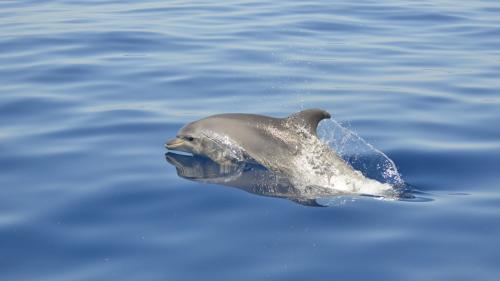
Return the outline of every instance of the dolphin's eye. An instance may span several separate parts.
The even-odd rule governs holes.
[[[186,136],[185,138],[184,136],[185,140],[189,141],[193,141],[194,139],[194,138],[190,136]]]

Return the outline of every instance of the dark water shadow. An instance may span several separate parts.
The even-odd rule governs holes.
[[[432,198],[431,199],[432,194],[430,193],[419,190],[417,187],[408,183],[404,183],[404,185],[400,187],[398,199],[399,201],[412,202],[430,202],[436,200]]]
[[[280,198],[289,200],[304,206],[317,207],[328,207],[333,205],[323,203],[329,201],[321,200],[327,198],[334,198],[339,196],[346,197],[375,197],[367,195],[359,195],[347,194],[330,189],[318,186],[309,186],[305,188],[298,188],[292,184],[288,178],[279,173],[271,171],[258,164],[245,162],[222,164],[217,163],[208,158],[200,156],[180,154],[169,152],[165,154],[166,161],[175,167],[179,177],[193,181],[220,185],[237,188],[256,195]],[[413,202],[427,202],[432,200],[410,192],[410,188],[407,187],[398,192],[397,200]]]

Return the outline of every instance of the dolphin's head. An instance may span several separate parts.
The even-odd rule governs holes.
[[[209,118],[205,118],[188,124],[181,128],[174,139],[167,141],[165,147],[170,150],[186,152],[191,154],[204,156],[216,161],[220,160],[224,158],[224,151],[220,149],[220,144],[216,143],[216,138],[210,137],[217,129],[217,122],[212,120]]]
[[[188,123],[178,131],[176,138],[168,141],[165,145],[168,150],[180,151],[206,157],[216,162],[224,162],[231,161],[242,156],[237,153],[241,152],[235,147],[231,147],[232,139],[228,134],[230,132],[240,132],[239,127],[240,124],[220,115],[216,115]],[[232,149],[226,149],[228,145]]]
[[[200,154],[202,147],[202,136],[203,136],[200,132],[198,122],[193,122],[188,124],[179,130],[175,138],[168,141],[165,145],[166,149],[180,151],[195,154]]]

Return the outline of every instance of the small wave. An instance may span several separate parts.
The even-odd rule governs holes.
[[[304,187],[313,186],[332,189],[341,194],[367,195],[380,197],[391,198],[397,197],[397,193],[391,181],[381,181],[376,178],[369,177],[361,171],[354,169],[350,162],[344,159],[345,154],[338,153],[337,147],[331,145],[337,139],[333,138],[319,138],[310,135],[305,138],[305,142],[292,161],[293,165],[292,182],[296,185]],[[373,151],[378,151],[355,134],[344,128],[344,143],[350,139],[357,140],[365,145]],[[382,168],[385,179],[390,179],[393,170],[399,176],[395,167],[379,161],[378,166]],[[329,130],[325,130],[332,136],[339,136],[331,126]],[[299,128],[300,134],[307,135],[308,131]],[[338,123],[334,121],[321,121],[326,122]],[[393,162],[385,156],[388,161]],[[384,153],[378,152],[379,155]]]
[[[384,153],[374,147],[354,132],[341,125],[338,121],[331,119],[321,122],[318,128],[318,136],[325,142],[341,157],[355,169],[359,171],[365,176],[369,178],[374,179],[380,182],[389,184],[395,187],[403,187],[405,184],[394,162]]]

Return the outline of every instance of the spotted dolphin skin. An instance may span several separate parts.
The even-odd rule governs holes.
[[[176,137],[166,143],[166,149],[180,151],[207,157],[219,164],[223,164],[239,162],[253,162],[261,165],[275,172],[279,172],[289,177],[296,184],[300,181],[305,181],[304,186],[310,185],[327,186],[346,192],[359,192],[361,186],[369,183],[376,189],[381,188],[381,183],[364,177],[360,172],[356,171],[339,156],[317,137],[316,131],[320,120],[331,118],[330,114],[324,110],[318,109],[308,109],[293,114],[284,118],[277,118],[260,115],[233,113],[213,115],[188,124],[181,128]]]

